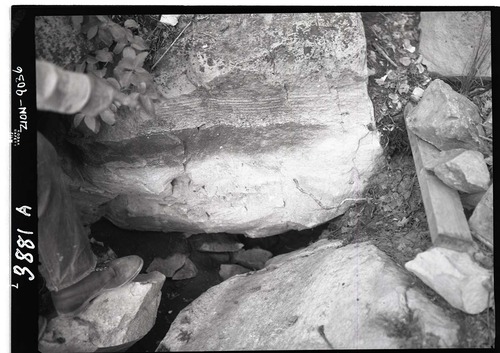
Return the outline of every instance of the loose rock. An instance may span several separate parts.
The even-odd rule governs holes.
[[[176,253],[164,259],[162,258],[154,258],[154,259],[147,269],[146,272],[158,271],[162,273],[168,278],[172,278],[177,270],[183,267],[189,255],[182,253]]]
[[[172,279],[175,280],[182,280],[192,278],[196,276],[198,272],[196,265],[188,258],[187,258],[183,266],[173,275]]]
[[[491,275],[491,272],[481,267],[472,260],[469,254],[443,248],[436,247],[428,250],[417,255],[415,259],[406,263],[405,267],[416,275],[425,283],[443,297],[450,305],[467,313],[472,314],[478,314],[487,308],[488,304],[488,292],[482,283],[488,281]]]
[[[236,276],[210,289],[179,313],[157,351],[200,350],[216,350],[327,349],[332,346],[336,349],[377,348],[453,347],[457,345],[458,325],[441,310],[427,299],[414,288],[409,288],[412,279],[385,254],[369,243],[358,243],[339,248],[337,243],[322,240],[304,249],[292,253],[264,269],[247,276]],[[436,328],[432,335],[428,334],[432,328]]]
[[[432,169],[437,177],[443,181],[447,185],[452,188],[465,193],[472,193],[483,192],[488,189],[490,182],[490,175],[482,153],[475,151],[460,149],[452,149],[454,150],[442,151],[439,155]]]
[[[441,80],[437,79],[429,84],[422,97],[418,105],[410,111],[406,119],[407,127],[417,136],[441,150],[447,150],[461,148],[481,151],[486,151],[485,144],[479,136],[484,136],[484,131],[481,125],[482,121],[478,109],[470,100],[456,92],[447,84]]]
[[[232,252],[240,250],[244,245],[238,241],[235,235],[229,234],[220,233],[216,234],[202,234],[192,235],[189,239],[189,241],[196,250],[203,252],[214,252],[218,253],[223,252]]]
[[[252,271],[251,269],[235,264],[222,264],[220,267],[219,274],[223,280],[225,280],[235,275],[239,274],[243,274]]]
[[[493,185],[491,185],[478,204],[469,220],[469,224],[471,231],[472,235],[477,238],[485,244],[492,250],[494,242],[493,223]]]
[[[138,275],[134,281],[122,287],[102,294],[92,301],[86,310],[74,317],[56,317],[50,320],[43,336],[39,343],[39,350],[43,353],[72,352],[94,352],[100,349],[132,343],[142,338],[155,324],[157,312],[161,297],[161,289],[165,280],[165,276],[158,272],[153,272],[146,275],[142,274]]]
[[[257,248],[246,250],[241,250],[232,254],[232,261],[245,267],[256,270],[264,268],[266,263],[272,256],[271,252],[263,249]]]

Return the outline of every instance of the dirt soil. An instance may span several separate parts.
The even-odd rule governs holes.
[[[379,171],[373,174],[363,196],[364,200],[351,207],[344,215],[313,229],[300,232],[292,232],[259,240],[240,237],[246,248],[258,246],[271,251],[275,255],[291,251],[306,246],[319,238],[342,239],[347,244],[369,240],[401,266],[421,252],[429,249],[432,245],[418,182],[404,123],[403,109],[415,87],[425,88],[432,79],[418,59],[419,12],[403,12],[393,13],[371,12],[362,14],[367,42],[368,67],[372,74],[369,79],[368,91],[373,103],[376,125],[381,135],[381,143],[384,148],[385,159]],[[219,264],[205,254],[191,250],[191,258],[198,268],[199,274],[193,279],[177,281],[167,279],[162,289],[162,297],[155,326],[145,337],[129,348],[128,352],[154,352],[175,318],[180,311],[210,287],[221,282],[218,272]],[[101,220],[92,226],[91,237],[113,250],[118,257],[134,254],[141,256],[144,260],[143,273],[156,256],[165,257],[167,249],[189,249],[182,234],[128,231],[119,229],[106,220]],[[413,275],[415,285],[422,289],[432,301],[441,307],[461,325],[460,348],[489,348],[494,346],[495,328],[494,308],[477,315],[468,315],[454,308]],[[47,312],[51,310],[44,293],[41,297],[42,305]],[[492,260],[492,252],[478,244],[481,250]],[[411,47],[415,47],[415,51],[410,53]]]

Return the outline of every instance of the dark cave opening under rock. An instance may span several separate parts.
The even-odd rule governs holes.
[[[155,257],[163,258],[175,252],[188,252],[190,260],[195,264],[198,271],[197,275],[193,278],[181,280],[174,280],[167,278],[162,288],[162,296],[158,311],[155,325],[143,338],[130,347],[127,351],[132,352],[150,352],[154,351],[167,332],[171,324],[181,310],[211,287],[222,282],[219,272],[220,262],[211,257],[209,253],[194,250],[182,233],[169,233],[137,231],[120,229],[106,219],[102,219],[91,226],[92,247],[98,256],[103,254],[108,249],[112,249],[118,257],[130,255],[137,255],[144,259],[144,265],[141,273],[144,273]],[[318,239],[329,223],[325,223],[314,228],[300,231],[290,231],[278,235],[262,238],[248,238],[243,235],[236,235],[235,238],[244,245],[243,249],[261,248],[269,251],[275,256],[290,252],[307,246]]]

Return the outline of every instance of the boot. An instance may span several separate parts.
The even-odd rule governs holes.
[[[84,310],[93,299],[104,292],[118,288],[132,281],[138,275],[141,270],[143,265],[143,260],[138,256],[132,255],[111,261],[106,267],[96,270],[80,281],[60,291],[51,293],[54,306],[59,316],[73,316],[77,315]]]

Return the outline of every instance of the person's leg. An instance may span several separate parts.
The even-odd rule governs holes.
[[[91,300],[103,292],[123,286],[133,280],[142,269],[143,261],[140,257],[133,255],[117,259],[100,269],[96,269],[96,258],[91,249],[89,240],[84,230],[70,196],[69,191],[62,178],[62,172],[55,149],[39,132],[37,137],[38,205],[38,248],[40,263],[40,272],[46,281],[47,287],[51,292],[52,301],[56,310],[59,315],[75,315],[85,308]]]
[[[50,143],[42,134],[38,133],[37,137],[38,209],[38,251],[41,264],[40,271],[46,281],[47,287],[50,291],[59,291],[72,285],[83,279],[93,271],[96,265],[96,258],[91,249],[89,240],[80,221],[76,210],[73,205],[69,191],[62,178],[62,172],[56,151]]]

